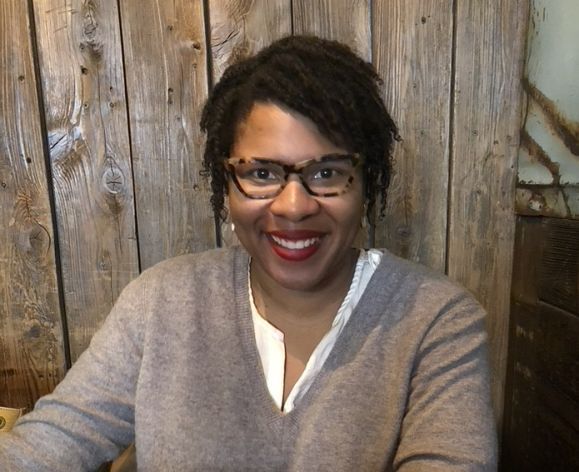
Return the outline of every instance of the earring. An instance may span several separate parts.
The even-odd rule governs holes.
[[[360,227],[365,230],[368,226],[367,208],[367,204],[365,203],[363,207],[362,218],[360,223]]]
[[[231,232],[235,232],[235,225],[232,221],[230,224],[230,226]]]
[[[366,214],[364,213],[363,217],[362,218],[360,223],[360,227],[363,229],[366,229],[368,226],[368,219]]]

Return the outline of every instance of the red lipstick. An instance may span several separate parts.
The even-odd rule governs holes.
[[[287,231],[274,231],[267,233],[268,239],[275,254],[281,258],[288,261],[297,262],[303,261],[310,258],[318,251],[321,240],[324,234],[320,232],[308,230],[289,230]]]

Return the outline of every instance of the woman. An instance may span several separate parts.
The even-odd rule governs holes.
[[[289,37],[276,42],[255,56],[230,67],[216,86],[204,110],[201,126],[208,133],[204,162],[211,179],[213,210],[223,218],[229,216],[242,247],[174,258],[146,271],[124,290],[102,329],[54,393],[38,401],[35,411],[22,418],[14,431],[0,439],[0,463],[4,470],[91,470],[135,441],[139,470],[446,470],[495,470],[496,448],[490,404],[482,308],[466,293],[442,277],[380,250],[363,251],[353,247],[361,226],[373,214],[377,195],[383,211],[389,176],[389,159],[397,131],[380,98],[376,72],[342,44],[309,37]]]

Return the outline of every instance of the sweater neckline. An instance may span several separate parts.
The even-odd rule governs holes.
[[[251,314],[249,297],[247,289],[248,277],[247,265],[249,261],[249,254],[242,247],[235,247],[233,257],[233,279],[234,294],[233,301],[234,305],[233,309],[240,334],[240,339],[246,360],[245,364],[248,377],[255,387],[255,406],[265,417],[269,425],[275,434],[292,435],[297,435],[299,419],[310,403],[312,396],[316,394],[326,377],[330,372],[344,349],[344,344],[356,326],[356,319],[360,317],[377,316],[377,313],[372,313],[368,307],[378,302],[378,306],[384,306],[392,295],[388,282],[389,274],[383,267],[389,262],[390,254],[384,250],[382,260],[376,269],[358,303],[351,315],[335,345],[310,387],[305,393],[293,410],[287,413],[281,411],[270,396],[255,339],[255,334]],[[373,298],[371,304],[366,303],[370,292]],[[377,285],[381,286],[380,291],[373,288]]]
[[[236,247],[234,253],[233,261],[234,269],[233,273],[234,303],[233,311],[236,315],[236,321],[239,327],[241,343],[246,360],[245,364],[248,377],[255,387],[255,398],[256,408],[265,414],[268,424],[279,434],[286,423],[295,424],[292,413],[283,413],[277,406],[269,394],[255,339],[255,333],[251,315],[250,302],[247,288],[248,284],[248,276],[247,265],[250,257],[244,249]]]

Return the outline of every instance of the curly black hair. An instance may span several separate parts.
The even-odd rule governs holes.
[[[382,81],[371,64],[358,57],[349,47],[341,43],[312,36],[289,36],[274,42],[255,55],[229,66],[213,89],[203,109],[200,126],[207,135],[203,174],[211,177],[211,205],[218,218],[225,221],[226,215],[224,199],[228,189],[223,160],[227,158],[233,145],[238,125],[245,119],[256,102],[276,103],[298,112],[313,121],[323,135],[336,145],[364,157],[365,200],[368,219],[372,222],[373,210],[377,195],[381,198],[380,217],[384,213],[386,194],[390,179],[393,142],[399,138],[397,127],[386,109],[379,92]]]

